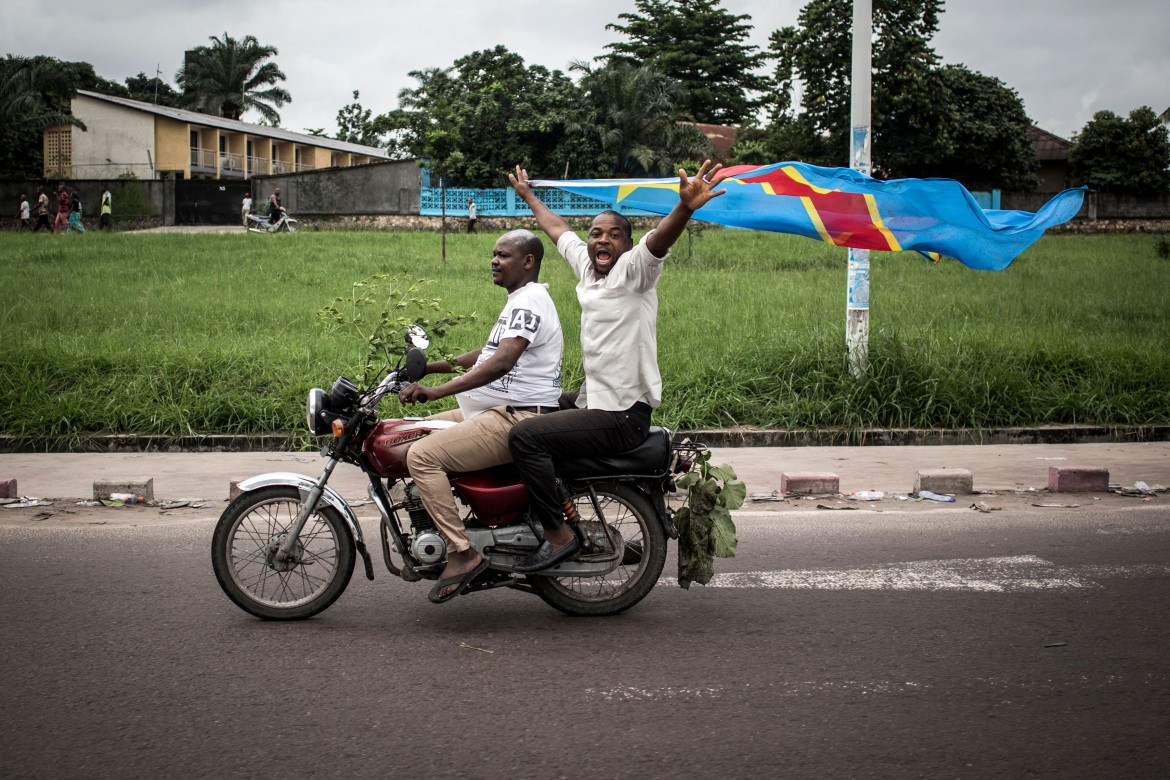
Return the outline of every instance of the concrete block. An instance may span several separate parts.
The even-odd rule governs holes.
[[[242,493],[239,484],[241,480],[231,480],[229,484],[229,493],[228,500],[231,501],[239,497]]]
[[[0,498],[20,498],[16,479],[10,479],[8,480],[0,480]]]
[[[1049,467],[1048,488],[1050,492],[1062,493],[1085,492],[1108,492],[1109,484],[1109,473],[1106,468],[1089,466],[1070,466],[1056,467]]]
[[[93,499],[98,500],[109,499],[110,493],[131,493],[144,496],[146,501],[154,501],[153,478],[149,477],[138,477],[134,478],[107,479],[98,480],[93,483]]]
[[[916,472],[914,490],[915,494],[924,490],[944,494],[957,495],[973,493],[973,477],[971,472],[965,469],[945,468],[937,469],[921,469]]]
[[[804,495],[828,493],[840,493],[838,475],[829,473],[781,473],[781,492]]]

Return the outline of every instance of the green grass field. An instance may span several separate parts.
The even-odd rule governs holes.
[[[974,428],[1053,424],[1149,425],[1170,423],[1170,313],[1170,263],[1156,256],[1153,237],[1140,235],[1046,236],[1001,273],[974,272],[948,259],[934,265],[913,254],[874,253],[871,274],[870,375],[855,382],[845,368],[845,250],[791,236],[709,229],[691,243],[682,238],[660,282],[659,357],[667,393],[655,420],[678,430],[735,426],[787,429]],[[0,271],[5,299],[0,335],[0,432],[36,448],[67,446],[90,433],[186,435],[301,431],[304,393],[361,364],[364,345],[355,333],[329,332],[314,313],[375,271],[436,280],[427,290],[453,312],[477,311],[480,320],[458,326],[443,343],[452,352],[480,347],[504,297],[488,275],[493,235],[450,234],[444,263],[438,233],[301,233],[290,235],[97,234],[80,236],[0,234]],[[566,340],[566,384],[580,381],[579,314],[569,270],[549,246],[543,273],[561,314]]]

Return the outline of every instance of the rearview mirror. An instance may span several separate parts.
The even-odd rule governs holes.
[[[406,355],[405,364],[405,377],[408,382],[415,382],[426,375],[427,363],[427,359],[425,354],[420,348],[416,347],[409,350]]]
[[[406,342],[411,345],[421,350],[426,350],[429,346],[429,338],[425,331],[419,326],[415,325],[410,327],[406,334]]]

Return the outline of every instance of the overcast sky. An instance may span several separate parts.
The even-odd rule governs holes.
[[[430,67],[448,67],[461,55],[502,44],[531,63],[565,71],[573,59],[589,60],[605,51],[603,46],[621,37],[604,27],[635,7],[634,0],[513,0],[505,5],[487,0],[368,0],[363,3],[328,3],[317,0],[279,0],[275,2],[135,0],[111,0],[58,3],[41,0],[0,0],[0,54],[41,55],[91,63],[99,75],[118,82],[141,71],[153,76],[157,67],[172,86],[184,52],[226,32],[237,39],[249,34],[280,50],[275,60],[288,77],[284,84],[294,100],[279,110],[284,128],[299,132],[318,127],[335,134],[337,112],[358,88],[362,105],[379,113],[397,106],[397,91],[416,84],[407,73]],[[1080,130],[1096,111],[1108,109],[1124,116],[1140,105],[1150,105],[1158,114],[1170,106],[1170,4],[1148,0],[948,0],[933,45],[945,64],[960,64],[999,79],[1019,93],[1033,122],[1064,138]],[[734,14],[749,14],[755,31],[750,42],[764,49],[771,31],[794,23],[805,0],[724,0],[723,7]]]

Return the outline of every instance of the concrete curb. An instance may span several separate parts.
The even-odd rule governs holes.
[[[1127,443],[1170,441],[1170,425],[1140,426],[1048,426],[1032,428],[962,429],[932,430],[921,429],[811,430],[780,430],[734,429],[678,431],[674,439],[689,438],[712,447],[737,448],[760,447],[893,446],[936,446],[959,445]],[[313,451],[316,446],[302,447],[306,434],[273,433],[182,436],[118,434],[94,434],[73,439],[41,440],[35,448],[21,443],[16,437],[0,434],[0,453],[56,452],[62,453],[133,452],[254,452]]]

